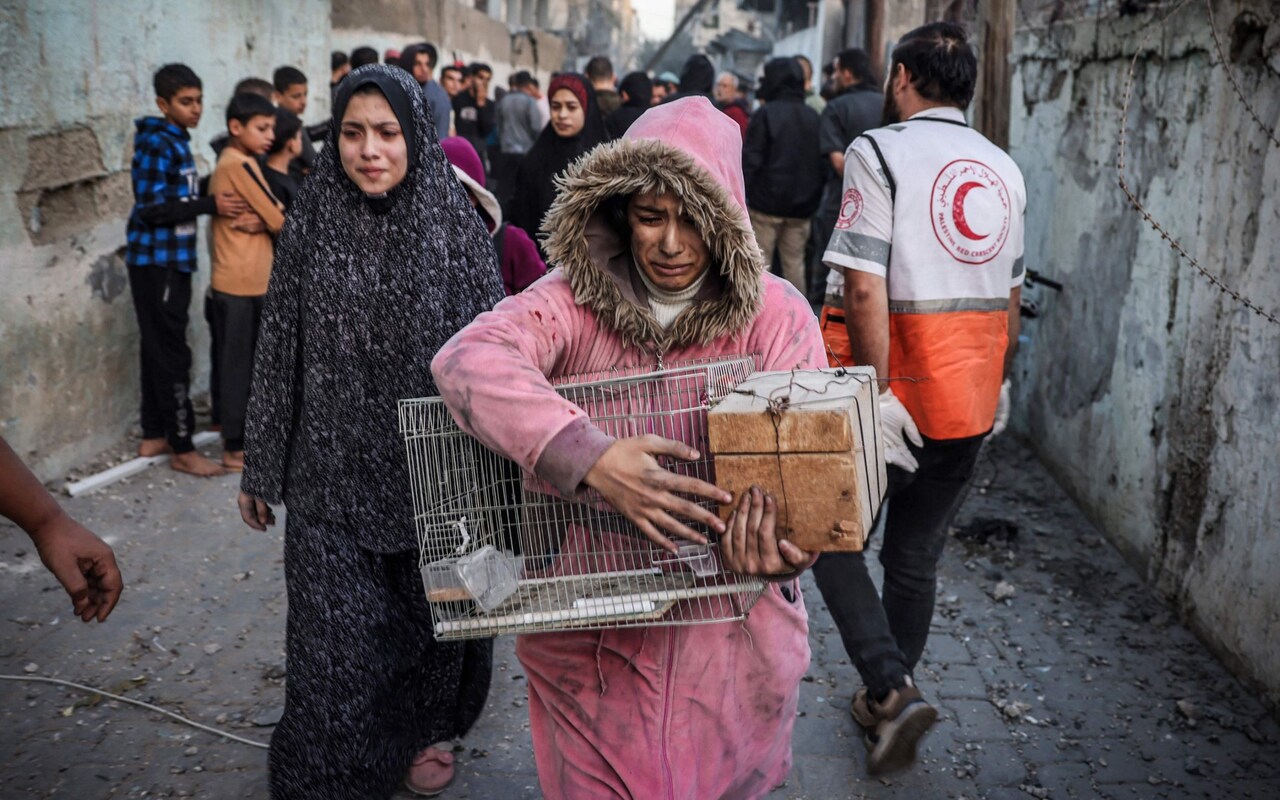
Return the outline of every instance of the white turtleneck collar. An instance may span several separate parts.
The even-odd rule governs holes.
[[[710,270],[706,269],[690,286],[675,292],[665,290],[652,283],[642,269],[637,266],[637,270],[647,290],[650,311],[652,312],[662,330],[666,330],[679,314],[692,304],[693,300],[705,281]]]

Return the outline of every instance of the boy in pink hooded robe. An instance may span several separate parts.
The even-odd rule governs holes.
[[[548,379],[615,368],[660,366],[692,360],[750,354],[762,370],[823,367],[826,363],[820,331],[807,301],[787,282],[768,274],[748,221],[741,168],[741,138],[737,126],[702,97],[653,107],[637,120],[622,139],[595,148],[568,169],[543,227],[549,259],[557,268],[518,296],[509,297],[454,336],[435,357],[431,369],[447,405],[463,428],[570,497],[584,489],[607,450],[634,440],[615,440],[592,425],[584,412],[556,394]],[[515,648],[528,677],[531,730],[542,791],[550,798],[664,798],[686,800],[760,797],[785,780],[792,766],[791,741],[801,679],[809,666],[806,613],[795,572],[768,586],[745,620],[680,627],[633,628],[521,635]],[[642,274],[617,220],[629,197],[675,196],[683,225],[694,224],[710,257],[704,279],[674,318],[651,300],[662,296]],[[664,447],[648,441],[648,452],[690,458],[692,442]],[[666,510],[694,518],[672,502]]]

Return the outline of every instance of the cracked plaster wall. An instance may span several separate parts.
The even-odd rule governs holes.
[[[1155,30],[1137,63],[1128,127],[1127,175],[1141,202],[1201,263],[1265,309],[1280,314],[1280,152],[1236,97],[1215,50],[1204,5],[1192,2],[1162,28],[1155,14],[1092,20],[1020,32],[1015,44],[1011,150],[1028,179],[1028,266],[1068,285],[1061,295],[1037,289],[1044,314],[1024,327],[1029,338],[1018,358],[1018,428],[1109,537],[1233,670],[1264,689],[1272,709],[1280,705],[1280,453],[1276,437],[1280,415],[1280,330],[1224,295],[1171,250],[1128,204],[1117,183],[1115,167],[1123,89],[1130,62],[1147,30]],[[1264,124],[1280,122],[1280,12],[1270,2],[1213,3],[1231,67]]]
[[[223,111],[235,82],[252,74],[269,79],[275,66],[294,63],[310,77],[307,123],[327,118],[330,0],[280,0],[270,3],[230,0],[213,3],[177,3],[152,0],[57,2],[50,0],[0,0],[0,71],[6,78],[0,97],[0,432],[44,480],[59,477],[69,466],[114,443],[137,421],[138,394],[137,335],[122,252],[132,197],[129,170],[135,117],[157,113],[150,81],[155,68],[174,60],[189,64],[203,80],[205,104],[201,125],[192,132],[192,144],[202,176],[214,163],[208,141],[223,129]],[[208,335],[201,311],[208,278],[208,259],[203,257],[195,283],[188,339],[194,352],[193,390],[208,386]],[[205,252],[203,224],[199,247]]]

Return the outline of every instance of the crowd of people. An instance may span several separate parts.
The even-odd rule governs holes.
[[[542,790],[549,797],[759,798],[787,778],[800,682],[808,666],[807,616],[797,576],[811,567],[864,687],[850,699],[873,775],[908,766],[937,715],[911,677],[927,641],[944,532],[985,440],[1008,419],[1008,367],[1017,333],[1025,186],[1012,160],[964,122],[978,70],[964,29],[938,22],[907,33],[895,48],[883,93],[862,50],[840,52],[815,93],[812,65],[803,57],[768,60],[753,102],[740,75],[717,72],[707,56],[693,55],[680,73],[616,75],[604,56],[541,84],[522,70],[491,98],[489,65],[444,65],[427,42],[383,55],[368,47],[332,55],[332,119],[306,127],[307,76],[292,66],[240,82],[228,102],[213,175],[198,178],[188,136],[203,112],[202,81],[187,65],[169,64],[155,72],[156,116],[137,120],[127,262],[141,338],[141,454],[171,453],[174,469],[205,476],[243,469],[238,505],[245,523],[260,531],[275,523],[274,506],[287,506],[284,554],[288,601],[286,706],[270,745],[270,785],[273,798],[387,798],[402,781],[417,794],[438,795],[455,777],[450,740],[465,735],[483,709],[491,676],[491,642],[436,642],[420,578],[407,466],[394,412],[398,399],[439,394],[466,431],[570,498],[592,488],[660,548],[713,535],[726,569],[766,578],[769,587],[745,621],[665,629],[583,630],[520,636],[516,650],[529,680],[530,729]],[[807,554],[776,534],[777,500],[756,487],[737,497],[663,465],[698,458],[694,441],[608,437],[551,388],[557,376],[748,354],[766,371],[864,364],[876,367],[891,501],[883,531],[884,594],[877,592],[860,553]],[[110,549],[64,516],[2,446],[0,509],[30,532],[84,619],[106,619],[122,588]],[[210,215],[211,286],[204,306],[211,327],[213,419],[224,437],[220,464],[194,451],[187,328],[198,216]],[[733,506],[727,522],[689,498]]]

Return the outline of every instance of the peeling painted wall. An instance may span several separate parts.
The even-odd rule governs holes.
[[[492,87],[506,87],[508,75],[523,68],[535,74],[545,89],[552,73],[564,68],[565,46],[561,39],[543,31],[532,31],[536,41],[536,65],[534,57],[534,46],[527,35],[513,36],[506,24],[455,0],[332,0],[333,47],[348,52],[359,46],[372,46],[382,55],[389,47],[398,50],[416,42],[429,41],[438,47],[441,65],[457,59],[467,63],[478,61],[489,64],[494,70]],[[439,78],[439,65],[434,77]]]
[[[54,479],[72,465],[118,440],[138,418],[137,334],[122,253],[132,197],[129,173],[134,117],[156,113],[150,78],[157,67],[176,60],[189,64],[204,81],[205,109],[201,124],[192,133],[198,168],[205,175],[214,161],[207,142],[223,128],[223,110],[235,82],[252,74],[269,79],[275,66],[291,62],[309,75],[311,94],[306,120],[311,123],[328,117],[329,0],[221,0],[215,3],[176,3],[159,0],[84,0],[0,0],[0,72],[6,79],[0,98],[0,432],[44,479]],[[194,390],[207,386],[208,338],[201,311],[209,264],[204,258],[195,284],[189,340],[195,353]]]
[[[1018,426],[1061,480],[1127,556],[1233,670],[1265,689],[1271,708],[1280,707],[1280,457],[1277,429],[1280,418],[1280,329],[1239,305],[1178,257],[1129,205],[1118,186],[1115,166],[1123,91],[1131,59],[1148,31],[1154,31],[1137,62],[1128,127],[1127,176],[1144,206],[1207,268],[1270,312],[1280,313],[1280,149],[1248,114],[1215,50],[1204,5],[1191,2],[1162,27],[1157,14],[1113,17],[1020,32],[1015,45],[1011,151],[1026,175],[1029,193],[1027,265],[1067,284],[1061,295],[1041,291],[1043,317],[1028,323],[1018,366]],[[1274,127],[1280,118],[1280,13],[1272,2],[1214,2],[1229,66],[1264,124]]]

